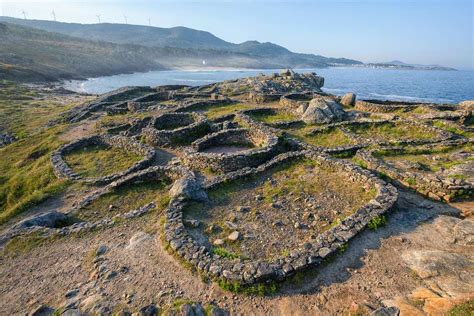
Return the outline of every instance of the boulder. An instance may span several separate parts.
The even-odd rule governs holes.
[[[177,198],[194,200],[203,201],[207,201],[208,198],[206,192],[202,190],[201,186],[195,180],[190,177],[185,177],[176,181],[173,185],[169,193],[172,198]]]
[[[357,96],[353,93],[347,93],[342,97],[340,102],[343,106],[352,107],[355,105],[356,97]]]
[[[449,275],[457,275],[461,271],[474,268],[474,264],[469,261],[466,257],[460,254],[437,250],[412,250],[414,251],[409,251],[402,254],[402,258],[407,264],[420,278],[424,279],[441,275],[445,277]]]
[[[379,308],[371,313],[371,316],[397,316],[400,314],[400,310],[396,307],[392,306],[393,307],[383,307]]]
[[[302,117],[303,121],[308,124],[312,124],[331,123],[343,120],[346,116],[346,113],[340,104],[332,100],[327,100],[321,97],[318,97],[311,100],[308,107],[304,113]]]
[[[459,103],[459,108],[463,110],[474,111],[474,100],[467,100]]]
[[[14,228],[21,229],[37,226],[38,227],[45,227],[52,228],[60,226],[63,223],[67,221],[68,217],[66,214],[54,210],[50,211],[24,219],[14,226]]]
[[[458,244],[469,245],[474,245],[474,221],[469,219],[465,219],[463,220],[462,220],[454,226],[454,236]]]

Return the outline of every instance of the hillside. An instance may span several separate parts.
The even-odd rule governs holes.
[[[62,35],[5,23],[0,23],[0,75],[0,79],[27,81],[53,81],[59,79],[68,79],[90,77],[103,75],[124,73],[154,69],[164,69],[155,56],[151,55],[148,51],[136,46],[128,46],[109,43],[88,41]]]
[[[103,41],[120,44],[129,44],[152,47],[167,47],[216,50],[247,54],[253,56],[258,56],[260,60],[270,56],[277,59],[273,62],[285,67],[300,65],[325,67],[331,64],[362,64],[359,61],[341,58],[330,58],[309,54],[300,54],[292,52],[281,46],[269,42],[263,43],[256,41],[247,41],[240,44],[236,44],[225,41],[208,32],[182,27],[164,28],[136,25],[103,23],[99,24],[84,24],[37,20],[26,20],[7,17],[0,17],[0,21],[22,25],[47,31],[59,33],[89,40]]]

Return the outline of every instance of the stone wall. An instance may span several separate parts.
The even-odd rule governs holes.
[[[278,137],[267,131],[257,128],[252,128],[246,129],[239,128],[235,129],[225,129],[208,135],[194,142],[191,149],[187,151],[182,159],[183,164],[192,168],[202,170],[210,169],[215,172],[228,172],[251,166],[255,166],[273,157],[278,151]],[[217,146],[240,145],[248,145],[251,144],[256,147],[238,152],[234,153],[206,153],[201,151],[208,148]]]
[[[202,114],[196,113],[166,113],[152,119],[149,126],[142,129],[142,134],[146,142],[155,146],[170,146],[180,144],[188,144],[209,132],[211,127],[209,122]],[[162,126],[162,128],[174,124],[181,123],[183,122],[188,125],[169,130],[163,129],[157,129],[157,127]]]
[[[401,154],[407,151],[407,147],[381,147],[373,150],[362,150],[357,152],[356,157],[366,163],[368,168],[391,178],[405,186],[411,188],[424,195],[430,198],[437,200],[453,201],[459,198],[465,198],[470,196],[474,196],[474,184],[461,179],[444,178],[436,174],[420,173],[398,169],[381,158],[374,155],[379,151],[383,150]],[[437,146],[450,146],[454,147],[469,143],[473,144],[474,140],[462,139],[442,142],[435,144],[431,144],[415,147],[418,149],[430,150]]]
[[[151,163],[155,156],[155,151],[153,148],[140,143],[128,137],[116,135],[115,136],[107,135],[96,135],[94,136],[80,139],[68,144],[62,146],[57,150],[52,153],[51,160],[53,166],[53,170],[56,176],[61,179],[65,179],[93,184],[104,184],[109,183],[135,171],[145,168]],[[64,159],[64,155],[77,149],[79,149],[90,145],[101,145],[122,148],[123,150],[135,153],[144,157],[143,159],[124,171],[106,176],[93,178],[84,178],[72,170]]]
[[[370,112],[375,113],[388,113],[398,111],[406,112],[414,110],[417,108],[422,107],[429,109],[436,110],[444,111],[448,110],[452,111],[457,110],[456,106],[448,104],[415,103],[405,102],[390,101],[368,100],[358,100],[355,105],[355,109],[362,111]]]
[[[373,185],[377,192],[375,198],[336,226],[321,234],[312,242],[298,248],[290,250],[290,255],[281,257],[271,261],[259,260],[226,259],[210,253],[208,249],[190,236],[184,227],[182,211],[186,205],[187,201],[173,199],[166,213],[166,222],[164,226],[164,240],[181,259],[195,267],[200,273],[214,279],[218,279],[248,285],[269,280],[283,280],[297,272],[319,265],[323,259],[337,251],[341,245],[345,244],[366,227],[370,220],[375,217],[383,214],[392,207],[397,198],[397,190],[392,186],[384,182],[369,172],[342,160],[336,160],[327,156],[321,156],[314,152],[307,151],[282,154],[256,168],[247,168],[218,177],[204,186],[207,190],[223,183],[261,173],[282,163],[303,157],[316,161],[323,166],[327,165],[339,169],[353,179]]]

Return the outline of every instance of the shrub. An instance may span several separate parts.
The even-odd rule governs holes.
[[[368,224],[369,229],[374,230],[376,230],[381,227],[387,224],[387,221],[385,216],[381,215],[382,216],[378,216],[370,220]]]

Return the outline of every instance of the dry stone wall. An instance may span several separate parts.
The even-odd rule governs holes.
[[[319,265],[323,259],[335,252],[342,245],[347,242],[364,229],[372,218],[382,215],[392,207],[397,198],[397,190],[369,172],[342,160],[336,160],[327,156],[321,156],[314,152],[307,151],[303,152],[286,153],[278,156],[270,161],[255,168],[247,168],[218,177],[213,181],[205,185],[206,190],[226,182],[258,174],[280,164],[302,157],[316,161],[320,164],[338,168],[347,175],[361,181],[373,184],[377,192],[376,197],[352,215],[344,219],[341,223],[318,236],[314,242],[308,243],[297,249],[292,249],[289,255],[270,261],[256,259],[254,260],[228,259],[211,254],[209,250],[188,234],[183,222],[183,210],[186,205],[186,200],[172,200],[166,214],[166,222],[164,226],[164,239],[170,247],[181,259],[195,267],[202,274],[211,278],[248,285],[269,280],[283,280],[297,272]]]
[[[411,188],[424,195],[436,200],[452,201],[461,198],[471,197],[474,196],[474,183],[462,179],[446,178],[435,174],[419,173],[406,170],[402,170],[385,161],[382,157],[377,156],[378,152],[388,151],[394,154],[401,155],[406,152],[407,147],[380,147],[380,148],[369,150],[362,150],[357,152],[356,157],[364,162],[368,168],[391,178],[405,186]],[[470,143],[474,145],[474,140],[461,139],[461,140],[446,141],[435,144],[430,144],[416,147],[416,149],[429,151],[436,147],[441,145],[454,147]]]
[[[96,135],[91,137],[83,138],[68,144],[62,146],[52,154],[51,159],[53,170],[56,176],[61,179],[65,179],[83,182],[90,184],[104,184],[109,183],[135,171],[145,168],[151,163],[155,156],[155,150],[151,147],[140,143],[128,137],[116,135],[117,136],[105,135]],[[93,178],[85,178],[76,173],[65,161],[64,156],[68,153],[73,151],[91,145],[99,145],[122,148],[123,150],[135,153],[144,157],[143,159],[124,171],[106,176]]]
[[[148,127],[142,129],[142,134],[146,142],[155,146],[171,146],[177,144],[188,144],[210,131],[211,125],[203,115],[198,113],[166,113],[152,119]],[[162,129],[174,125],[186,125],[172,129]]]

